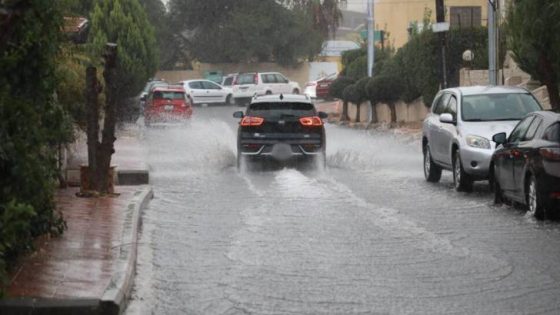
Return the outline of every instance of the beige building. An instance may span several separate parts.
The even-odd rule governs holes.
[[[430,19],[431,23],[435,23],[436,17],[435,4],[435,0],[378,0],[374,2],[375,4],[375,26],[376,30],[384,30],[389,33],[388,41],[393,47],[398,48],[402,47],[409,39],[409,30],[411,25],[415,23],[421,28],[423,27],[423,21],[426,10],[431,13]],[[446,22],[450,22],[452,27],[486,26],[487,18],[487,6],[488,0],[445,0],[446,12]]]

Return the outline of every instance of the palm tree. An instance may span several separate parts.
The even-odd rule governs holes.
[[[321,32],[325,38],[331,37],[334,38],[336,31],[342,20],[342,12],[340,9],[340,4],[346,3],[346,0],[287,0],[284,2],[293,7],[302,9],[312,17],[314,27]]]

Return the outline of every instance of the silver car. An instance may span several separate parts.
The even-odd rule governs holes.
[[[424,172],[426,180],[430,182],[439,182],[443,169],[452,171],[455,189],[459,191],[472,191],[473,182],[477,180],[485,180],[489,178],[491,158],[496,146],[491,139],[494,134],[502,132],[510,133],[518,122],[528,113],[542,109],[536,98],[525,89],[514,87],[477,86],[453,88],[440,91],[435,98],[430,111],[423,123],[423,137],[422,142],[424,157]]]

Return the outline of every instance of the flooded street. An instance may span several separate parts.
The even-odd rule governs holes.
[[[472,195],[453,191],[451,174],[446,172],[440,184],[429,184],[423,178],[420,139],[412,135],[356,130],[327,124],[327,170],[278,169],[261,172],[238,172],[236,168],[236,122],[231,115],[239,107],[196,107],[191,123],[181,126],[155,126],[141,131],[155,197],[144,212],[134,290],[126,314],[476,314],[559,314],[560,308],[560,223],[540,222],[509,206],[494,207],[486,182],[475,185]]]

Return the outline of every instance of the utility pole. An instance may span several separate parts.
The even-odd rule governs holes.
[[[367,71],[368,77],[373,77],[373,67],[375,58],[374,43],[374,7],[373,0],[368,0],[368,7],[367,30],[367,34],[368,38],[367,42],[368,48],[368,64],[367,62],[368,67]]]
[[[496,14],[496,10],[497,0],[488,0],[488,41],[489,45],[488,49],[489,73],[489,85],[498,85],[497,59],[497,47]]]
[[[446,57],[446,32],[439,32],[440,45],[441,51],[441,65],[440,69],[441,73],[440,82],[441,88],[443,89],[447,88],[447,80]],[[436,0],[436,23],[445,23],[445,11],[444,0]]]

